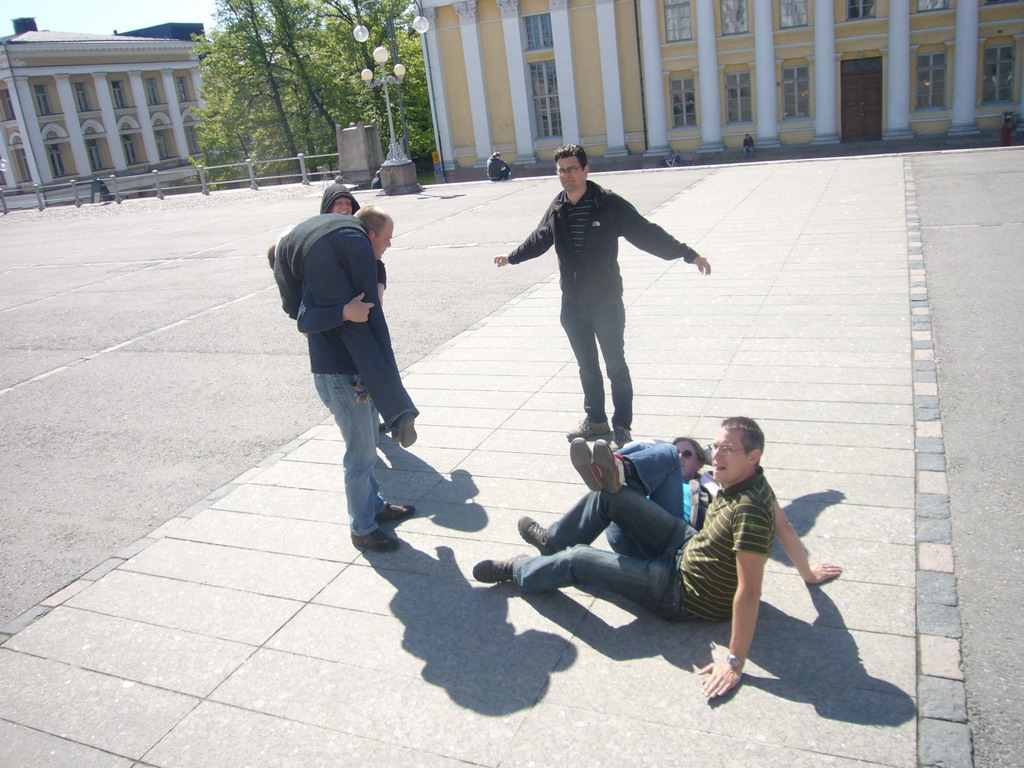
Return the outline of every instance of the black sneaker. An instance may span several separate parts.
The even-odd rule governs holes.
[[[398,538],[393,534],[378,528],[371,532],[361,536],[351,535],[352,544],[359,550],[370,550],[380,552],[390,551],[396,549],[399,544]]]
[[[624,447],[628,443],[632,442],[632,438],[630,430],[624,427],[619,426],[615,426],[613,430],[613,439],[611,442],[611,446],[613,450],[617,451]]]
[[[548,530],[529,517],[522,517],[518,522],[518,529],[521,536],[527,543],[532,545],[543,555],[550,555],[555,552],[554,548],[550,545]]]
[[[473,578],[479,582],[486,583],[501,583],[513,580],[513,565],[521,556],[504,560],[484,560],[476,564],[473,569]]]

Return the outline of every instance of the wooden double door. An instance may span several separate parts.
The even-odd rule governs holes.
[[[874,57],[841,62],[842,141],[882,139],[882,57]]]

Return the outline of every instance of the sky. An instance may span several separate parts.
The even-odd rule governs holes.
[[[0,37],[13,34],[12,18],[35,17],[38,28],[42,30],[99,34],[110,34],[115,29],[121,32],[170,22],[181,23],[203,23],[207,31],[213,27],[212,16],[215,0],[175,0],[171,3],[140,0],[133,2],[102,0],[0,0]]]

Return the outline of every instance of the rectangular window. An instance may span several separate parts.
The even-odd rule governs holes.
[[[948,0],[917,0],[917,9],[919,12],[926,11],[948,9],[949,5]]]
[[[751,96],[750,75],[747,71],[728,73],[725,76],[727,111],[727,123],[751,122]]]
[[[15,148],[13,151],[13,155],[17,165],[20,175],[22,181],[28,183],[32,177],[27,161],[27,156],[23,148]]]
[[[157,150],[159,157],[161,160],[169,158],[171,155],[169,149],[167,130],[159,130],[154,133]]]
[[[934,52],[917,55],[916,90],[916,108],[945,107],[945,88],[946,56],[945,52]]]
[[[536,134],[540,137],[560,136],[562,130],[558,97],[556,68],[553,60],[530,63],[530,71],[532,87]]]
[[[47,115],[51,114],[47,91],[45,85],[33,85],[38,114],[43,115]]]
[[[98,172],[103,168],[102,153],[97,139],[86,139],[85,144],[88,159],[92,172]]]
[[[121,137],[122,145],[125,157],[126,163],[130,165],[138,164],[138,160],[134,136],[130,134],[126,134]]]
[[[549,48],[553,46],[553,40],[549,13],[540,14],[525,16],[524,20],[526,31],[526,46],[527,50]]]
[[[664,10],[665,16],[666,40],[669,42],[687,40],[692,39],[691,5],[690,0],[665,0]]]
[[[783,67],[782,72],[783,102],[784,118],[806,118],[810,116],[809,107],[809,70],[807,66]]]
[[[1014,45],[1007,45],[988,47],[984,50],[982,102],[992,102],[1011,101],[1013,97]]]
[[[0,92],[2,99],[0,99],[0,104],[2,104],[3,116],[3,120],[14,120],[15,118],[13,107],[9,91],[6,89]]]
[[[187,146],[189,153],[193,155],[200,153],[198,141],[195,129],[193,125],[185,125],[184,128]]]
[[[59,144],[54,143],[47,145],[47,153],[53,177],[61,177],[67,175],[61,148]]]
[[[670,82],[670,93],[672,109],[673,127],[678,128],[697,125],[696,115],[694,77],[689,77],[673,79]]]
[[[176,79],[176,89],[179,102],[186,102],[191,101],[186,80],[184,76],[178,76]]]
[[[91,106],[89,100],[85,82],[76,82],[73,84],[77,110],[80,112],[86,112],[91,110]]]
[[[148,105],[156,105],[160,103],[158,89],[154,78],[145,78],[145,90]]]
[[[749,31],[747,13],[747,0],[721,0],[720,4],[721,10],[722,34],[727,35],[732,34],[745,33]]]
[[[808,22],[808,15],[807,0],[781,0],[780,5],[780,28],[785,28],[807,26]]]
[[[874,18],[876,15],[875,0],[848,0],[848,10],[847,19],[852,20],[866,18]]]
[[[110,83],[113,99],[113,104],[116,109],[122,109],[126,108],[126,102],[124,97],[124,93],[121,80],[115,80]]]

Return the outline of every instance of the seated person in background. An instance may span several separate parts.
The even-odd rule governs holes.
[[[744,137],[743,144],[743,156],[753,156],[755,152],[754,140],[748,132]]]
[[[501,159],[500,153],[494,152],[487,161],[487,175],[490,180],[495,181],[507,180],[510,176],[511,171],[511,167],[508,163]]]

